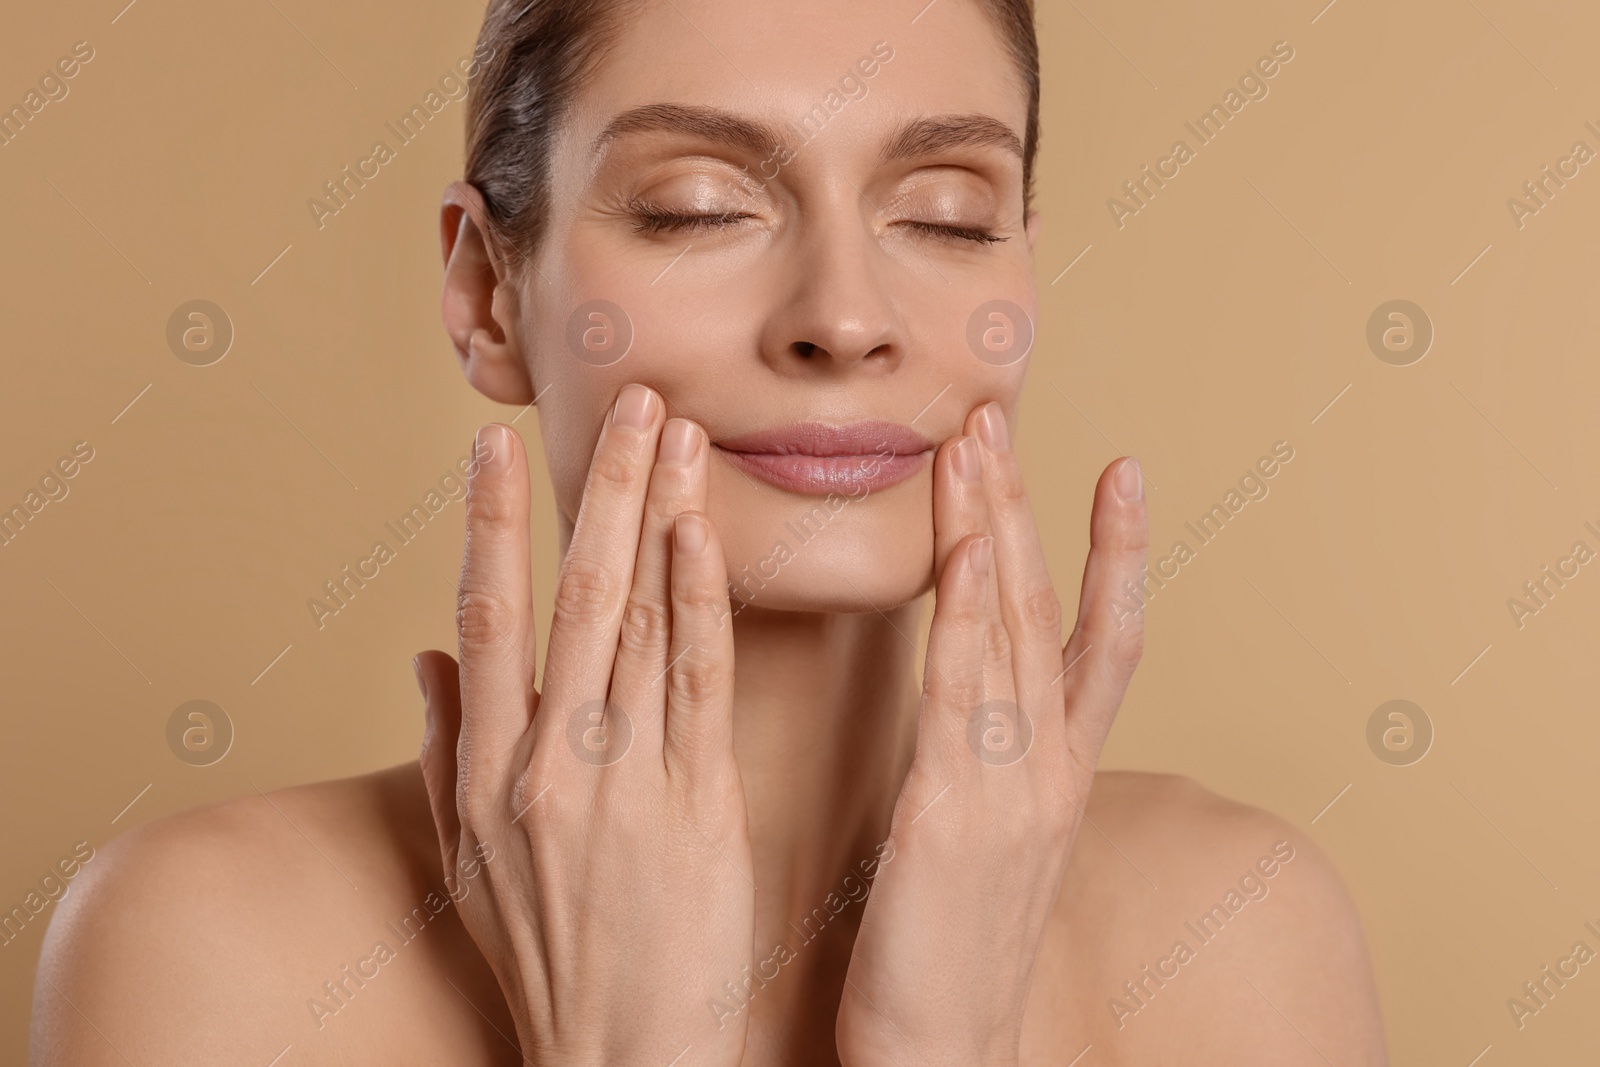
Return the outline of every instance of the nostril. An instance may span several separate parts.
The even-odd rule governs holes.
[[[809,342],[795,342],[793,346],[798,355],[808,358],[816,351],[816,344]]]

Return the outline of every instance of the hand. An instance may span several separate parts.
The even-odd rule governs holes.
[[[440,651],[417,657],[428,711],[421,761],[450,890],[467,930],[493,969],[515,1019],[524,1057],[534,1064],[737,1064],[743,1052],[746,1016],[712,1020],[706,1000],[740,977],[753,958],[754,893],[744,795],[732,748],[733,651],[723,551],[704,509],[710,445],[702,429],[684,419],[662,424],[664,404],[655,392],[633,384],[623,391],[596,447],[569,550],[560,570],[542,688],[535,689],[536,644],[530,586],[528,469],[520,439],[506,426],[485,426],[466,502],[468,532],[457,607],[460,665]]]
[[[890,825],[893,856],[876,877],[853,951],[836,1028],[837,1049],[844,1067],[892,1065],[1005,1065],[1018,1063],[1022,1016],[1039,947],[1065,870],[1099,754],[1142,650],[1142,615],[1113,609],[1129,582],[1139,583],[1148,542],[1138,463],[1125,457],[1106,469],[1097,486],[1091,521],[1091,541],[1075,628],[1063,651],[1060,613],[999,405],[990,404],[969,414],[965,435],[946,442],[935,459],[936,558],[943,561],[929,641],[916,750]]]

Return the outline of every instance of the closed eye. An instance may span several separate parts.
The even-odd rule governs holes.
[[[903,224],[917,231],[934,236],[967,241],[982,244],[988,244],[1008,241],[1009,237],[998,235],[980,228],[931,223],[914,220],[906,220]]]
[[[682,213],[668,211],[643,203],[635,203],[632,209],[636,219],[634,231],[648,233],[679,232],[699,233],[719,228],[756,216],[747,212],[735,211],[706,214]],[[919,233],[935,237],[987,245],[1011,239],[980,228],[927,222],[918,220],[908,220],[901,223]]]
[[[635,205],[634,210],[636,221],[634,228],[635,232],[657,233],[666,232],[702,232],[728,225],[741,220],[756,217],[750,213],[734,211],[712,214],[689,214],[669,212],[645,205]]]

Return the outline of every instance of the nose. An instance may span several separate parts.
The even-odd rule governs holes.
[[[827,218],[813,218],[798,237],[796,255],[784,266],[783,297],[762,332],[762,357],[780,373],[802,377],[892,371],[905,356],[906,334],[888,283],[894,264],[882,253],[856,191],[847,188],[848,198],[827,207]]]

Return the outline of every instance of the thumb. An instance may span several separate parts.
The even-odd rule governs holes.
[[[459,814],[456,801],[457,781],[457,750],[461,725],[461,709],[458,664],[454,658],[442,651],[428,650],[418,654],[412,661],[425,704],[425,723],[419,758],[434,823],[439,836],[442,859],[447,872],[454,871],[461,833]]]

